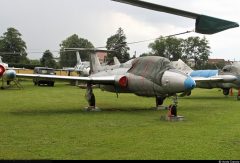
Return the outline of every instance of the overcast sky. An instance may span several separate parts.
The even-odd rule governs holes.
[[[43,54],[31,52],[39,52],[47,50],[55,51],[60,49],[59,44],[68,37],[76,33],[79,37],[87,39],[97,47],[106,45],[107,38],[116,33],[117,28],[122,27],[127,37],[127,41],[130,42],[145,40],[155,38],[161,35],[165,36],[170,34],[179,33],[194,29],[195,21],[191,19],[181,17],[160,12],[153,11],[119,3],[109,0],[0,0],[1,7],[0,12],[0,35],[6,32],[7,28],[12,27],[16,28],[22,35],[23,40],[26,42],[30,59],[39,59]],[[240,0],[150,0],[144,0],[151,2],[197,13],[216,17],[240,23],[240,12],[239,8],[240,4]],[[223,58],[227,60],[235,60],[240,61],[240,28],[234,28],[212,35],[205,35],[210,43],[212,53],[210,58]],[[137,55],[150,51],[148,47],[149,42],[131,45],[130,49],[131,57],[136,50]],[[193,33],[178,37],[184,38],[192,36],[198,36],[203,37],[204,35]],[[53,54],[58,57],[58,52]]]

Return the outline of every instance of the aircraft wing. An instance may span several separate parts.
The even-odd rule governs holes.
[[[116,76],[109,76],[93,77],[83,77],[67,76],[50,75],[49,75],[29,74],[17,74],[16,76],[19,78],[24,78],[31,79],[35,78],[46,79],[52,79],[62,81],[77,81],[89,83],[93,84],[97,84],[112,85],[114,84],[116,80]]]
[[[233,82],[237,80],[237,77],[232,75],[217,75],[219,76],[206,77],[208,78],[204,77],[192,77],[194,81],[195,80],[197,82],[225,82],[223,83]]]
[[[210,78],[198,77],[193,77],[193,80],[195,80],[195,82],[222,82],[223,80],[223,78],[219,78],[215,77],[212,78],[208,77]]]
[[[27,70],[24,68],[18,68],[10,67],[5,68],[8,70]]]
[[[185,17],[194,19],[196,20],[195,27],[195,32],[203,34],[212,34],[226,30],[232,28],[239,27],[239,24],[235,22],[230,21],[217,18],[204,15],[186,11],[178,9],[160,5],[147,2],[138,0],[111,0],[114,1],[124,3],[131,5],[148,9],[167,13]]]

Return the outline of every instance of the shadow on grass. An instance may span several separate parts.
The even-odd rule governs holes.
[[[58,115],[64,114],[62,115],[67,114],[80,114],[84,112],[81,110],[72,109],[58,110],[50,109],[48,110],[19,110],[10,112],[11,114],[16,115],[21,115],[19,116],[26,115],[32,116],[45,115],[49,115],[60,114]]]
[[[178,99],[191,100],[224,100],[229,99],[233,99],[236,97],[232,96],[231,97],[229,96],[215,97],[201,96],[191,96],[193,97],[189,97],[183,98],[185,97],[181,97]]]
[[[25,115],[23,116],[29,116],[50,115],[63,115],[80,114],[99,114],[112,113],[116,112],[129,113],[142,112],[151,111],[157,111],[156,109],[150,108],[135,108],[131,107],[133,108],[115,108],[117,109],[112,108],[102,109],[99,111],[87,111],[84,109],[78,109],[80,110],[74,109],[63,109],[59,110],[55,109],[43,110],[19,110],[10,112],[11,114],[19,116]]]

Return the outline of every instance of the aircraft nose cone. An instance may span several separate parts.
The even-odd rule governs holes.
[[[8,70],[7,72],[6,70],[5,77],[7,80],[14,80],[16,77],[16,72],[13,70]]]
[[[190,76],[185,80],[184,85],[185,89],[187,90],[191,90],[195,88],[196,87],[196,83]]]

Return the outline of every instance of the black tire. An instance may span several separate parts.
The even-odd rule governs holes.
[[[190,90],[187,94],[187,96],[191,96],[192,92]]]
[[[90,100],[88,101],[89,105],[89,106],[94,107],[96,106],[96,103],[95,96],[96,95],[92,94]]]
[[[157,107],[163,105],[165,98],[157,96],[156,99],[156,105]]]
[[[177,115],[177,106],[175,105],[171,105],[168,107],[172,110],[169,111],[171,111],[171,115],[176,117]]]
[[[230,92],[230,89],[223,89],[223,94],[226,96],[228,96]]]

